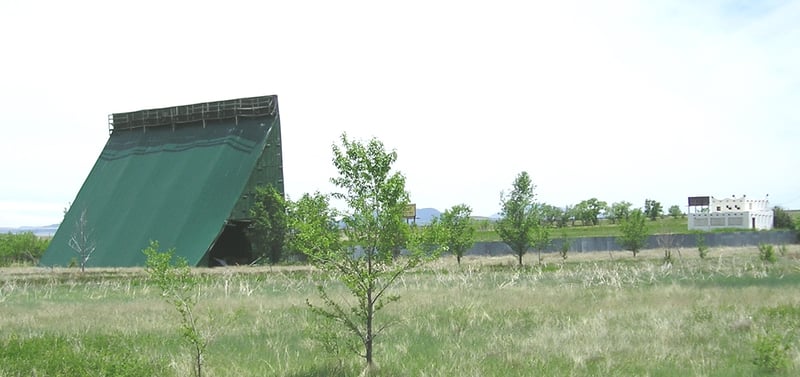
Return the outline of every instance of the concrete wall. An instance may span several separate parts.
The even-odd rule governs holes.
[[[755,232],[751,231],[728,233],[702,233],[705,237],[705,242],[708,247],[731,247],[754,246],[761,244],[772,244],[776,245],[797,243],[797,235],[794,231],[763,231]],[[570,253],[581,252],[614,251],[624,250],[617,242],[617,237],[584,237],[582,238],[570,239]],[[655,235],[648,237],[647,244],[643,249],[663,249],[666,243],[672,244],[672,248],[696,248],[696,234],[676,234],[669,237]],[[476,242],[474,246],[464,254],[469,255],[495,256],[512,254],[512,249],[502,242]],[[555,239],[547,250],[549,252],[555,252],[561,249],[562,239]],[[533,249],[528,252],[535,252]]]
[[[754,227],[758,230],[768,230],[772,228],[773,218],[772,212],[756,212],[744,211],[740,212],[732,211],[726,211],[722,212],[702,213],[690,213],[688,216],[688,230],[705,230],[729,228],[736,228],[749,229]]]

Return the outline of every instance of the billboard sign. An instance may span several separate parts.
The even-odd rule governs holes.
[[[409,204],[406,208],[403,214],[404,218],[409,219],[415,219],[416,217],[416,204]]]
[[[710,197],[708,196],[698,196],[694,197],[688,197],[688,205],[691,206],[706,206],[710,205]]]

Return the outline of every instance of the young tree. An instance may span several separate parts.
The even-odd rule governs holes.
[[[645,208],[644,213],[646,217],[650,218],[651,221],[654,221],[662,215],[663,209],[661,203],[657,201],[649,199],[646,199],[645,204]]]
[[[253,249],[257,255],[268,258],[269,262],[273,264],[280,262],[284,246],[284,241],[287,230],[286,209],[286,204],[283,195],[272,185],[256,187],[255,202],[254,207],[250,210],[250,214],[253,220],[248,230],[250,237],[253,242]]]
[[[573,227],[575,220],[581,220],[581,225],[585,226],[591,223],[588,206],[587,202],[584,200],[575,205],[572,209],[574,218],[573,219]]]
[[[465,251],[474,245],[474,228],[470,221],[471,208],[465,204],[459,204],[445,211],[439,219],[434,219],[431,225],[434,229],[438,230],[436,235],[437,239],[436,243],[442,245],[449,252],[456,256],[459,265]]]
[[[532,245],[537,251],[539,265],[543,263],[542,251],[546,249],[551,243],[550,232],[549,228],[543,224],[540,223],[536,230],[534,232],[534,236],[532,240]]]
[[[609,213],[609,217],[614,224],[615,224],[625,219],[627,219],[631,211],[632,203],[625,201],[618,202],[612,203]]]
[[[351,306],[346,302],[338,302],[327,294],[326,290],[321,284],[318,288],[323,304],[319,306],[306,301],[313,312],[345,328],[359,340],[360,348],[354,350],[365,359],[368,368],[373,365],[375,339],[388,326],[376,324],[376,314],[387,304],[397,300],[398,296],[389,294],[389,290],[403,273],[435,257],[439,250],[428,243],[423,229],[406,225],[403,215],[408,203],[408,195],[405,190],[405,177],[398,172],[392,172],[392,166],[398,157],[396,151],[386,151],[383,144],[374,138],[366,142],[352,141],[342,134],[341,145],[333,145],[333,163],[339,175],[330,180],[340,191],[331,195],[340,200],[348,207],[341,213],[330,209],[327,197],[319,194],[303,196],[299,202],[291,205],[290,216],[290,239],[292,247],[306,254],[313,265],[336,276],[356,300]],[[340,234],[334,231],[334,216],[342,215],[343,228]],[[395,259],[394,252],[399,245],[405,249],[405,254]]]
[[[587,200],[582,201],[576,205],[577,215],[584,225],[598,225],[599,221],[598,217],[607,206],[607,203],[596,198],[592,198]]]
[[[323,256],[330,252],[329,258],[337,257],[336,252],[345,248],[337,221],[338,213],[330,204],[329,196],[316,192],[312,194],[305,193],[297,202],[286,200],[287,210],[287,226],[286,245],[291,250],[309,256]],[[316,259],[311,259],[312,263],[316,263]]]
[[[676,219],[683,216],[683,214],[679,206],[677,205],[671,205],[668,210],[668,214],[674,219]]]
[[[561,242],[562,240],[561,246],[559,252],[562,258],[562,260],[566,260],[567,258],[567,254],[570,248],[570,242],[565,231],[562,233]]]
[[[175,258],[173,248],[163,252],[159,251],[159,242],[151,241],[149,246],[142,251],[146,257],[146,271],[148,276],[159,288],[165,301],[176,308],[181,317],[181,331],[184,337],[193,348],[193,372],[196,377],[202,377],[204,355],[211,337],[201,331],[200,322],[195,310],[198,300],[197,292],[198,280],[192,273],[185,259],[181,258]]]
[[[541,221],[543,225],[552,226],[559,226],[564,210],[559,207],[553,205],[547,204],[541,204]]]
[[[575,226],[576,217],[575,212],[575,206],[566,205],[558,221],[560,227],[566,227],[569,221],[571,226]]]
[[[622,235],[618,240],[621,246],[628,250],[632,251],[634,257],[636,257],[639,251],[644,246],[648,236],[648,232],[643,212],[639,209],[634,209],[630,214],[627,220],[621,221],[620,228]]]
[[[773,209],[773,227],[777,229],[795,229],[795,224],[790,214],[786,210],[776,205]]]
[[[508,245],[518,257],[519,266],[522,266],[523,256],[531,245],[540,224],[538,210],[534,192],[535,186],[527,172],[523,171],[514,180],[510,194],[501,193],[501,216],[496,225],[496,229],[502,241]]]
[[[87,210],[83,209],[75,224],[75,228],[68,242],[68,246],[79,256],[78,262],[82,273],[85,272],[85,267],[89,259],[97,247],[93,238],[93,231],[89,228],[87,216]]]

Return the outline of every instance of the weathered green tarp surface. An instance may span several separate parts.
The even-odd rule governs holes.
[[[162,249],[173,248],[192,265],[206,264],[207,253],[229,220],[247,218],[248,203],[255,185],[278,184],[283,189],[280,150],[280,124],[275,96],[274,113],[263,115],[232,116],[224,119],[203,119],[163,126],[114,129],[105,147],[78,194],[40,263],[46,266],[66,266],[79,258],[69,245],[70,238],[84,231],[97,246],[86,266],[120,267],[144,265],[145,257],[141,251],[152,240],[158,240]],[[83,211],[88,225],[83,229],[77,225]]]

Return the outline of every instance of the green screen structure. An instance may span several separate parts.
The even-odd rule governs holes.
[[[70,239],[83,236],[96,248],[87,262],[86,267],[123,267],[144,265],[145,259],[142,250],[153,240],[158,241],[162,250],[174,247],[176,255],[186,258],[191,266],[208,266],[219,264],[246,263],[253,259],[246,231],[256,186],[272,185],[284,193],[282,165],[280,124],[277,96],[263,96],[117,114],[112,114],[109,119],[110,138],[72,204],[40,262],[44,266],[66,266],[75,263],[79,257],[70,245]]]

